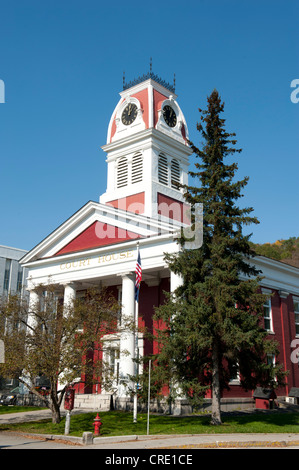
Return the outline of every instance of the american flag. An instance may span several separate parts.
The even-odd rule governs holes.
[[[136,273],[135,288],[135,299],[138,303],[139,298],[140,282],[141,284],[142,276],[141,258],[140,256],[139,247],[138,249],[138,253],[135,272]]]

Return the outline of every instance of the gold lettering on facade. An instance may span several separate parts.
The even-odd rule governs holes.
[[[76,260],[60,264],[60,269],[63,270],[68,270],[74,268],[78,268],[84,266],[89,266],[90,264],[90,258],[83,260]]]
[[[120,252],[115,252],[110,254],[104,255],[99,256],[97,259],[99,264],[108,263],[112,261],[124,260],[128,258],[132,258],[134,256],[132,250],[128,250],[130,251]],[[79,260],[75,260],[67,262],[61,263],[60,266],[60,270],[64,270],[77,269],[84,267],[90,266],[91,258],[86,258],[88,259]]]
[[[104,263],[108,263],[111,261],[124,260],[124,259],[133,257],[133,251],[128,251],[126,252],[114,253],[107,255],[100,256],[98,259],[98,263],[100,264]]]

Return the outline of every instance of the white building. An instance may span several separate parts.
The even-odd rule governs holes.
[[[26,287],[27,277],[28,273],[26,268],[23,268],[19,262],[20,260],[27,252],[26,250],[4,246],[0,244],[0,298],[4,295],[8,295],[10,293],[14,294],[18,293],[19,294],[23,293]]]

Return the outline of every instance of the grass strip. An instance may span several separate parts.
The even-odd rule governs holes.
[[[11,406],[3,405],[1,406],[0,407],[0,415],[2,414],[15,413],[31,411],[35,411],[47,409],[43,407],[29,406]]]
[[[154,435],[165,434],[211,434],[215,433],[219,434],[224,433],[299,433],[299,413],[261,413],[255,413],[228,415],[223,415],[223,424],[219,426],[214,426],[210,424],[210,419],[209,415],[176,416],[164,415],[150,415],[150,434]],[[117,411],[99,412],[102,423],[101,430],[101,436],[145,435],[147,432],[147,415],[142,413],[138,414],[137,419],[137,423],[133,423],[133,417],[132,413]],[[5,424],[0,425],[0,430],[8,430],[32,433],[63,435],[65,428],[65,418],[63,418],[59,424],[53,424],[49,419],[36,422]],[[93,422],[97,412],[88,412],[86,413],[71,415],[70,430],[70,436],[82,436],[83,432],[94,432]]]

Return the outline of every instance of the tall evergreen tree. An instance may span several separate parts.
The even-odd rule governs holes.
[[[203,203],[203,245],[197,249],[189,250],[184,247],[184,235],[179,241],[181,248],[179,253],[165,255],[170,269],[183,277],[183,284],[155,314],[157,318],[167,327],[157,330],[157,338],[161,345],[159,353],[155,359],[153,376],[156,383],[171,385],[171,390],[179,390],[196,405],[208,388],[212,390],[212,424],[221,424],[220,400],[223,389],[229,386],[229,382],[234,373],[238,371],[241,385],[246,389],[253,389],[258,385],[275,386],[284,379],[280,366],[267,363],[267,355],[278,354],[277,344],[267,339],[267,333],[263,327],[263,305],[266,297],[259,291],[259,273],[251,262],[254,255],[248,236],[242,233],[243,226],[259,223],[251,214],[253,208],[240,208],[236,204],[249,178],[235,182],[237,163],[226,163],[225,159],[237,152],[235,134],[226,133],[225,120],[221,116],[225,107],[215,89],[207,100],[207,110],[201,111],[201,122],[196,126],[205,141],[201,151],[190,141],[191,147],[197,158],[194,172],[189,173],[199,184],[184,186],[186,201],[192,206],[198,203]]]

